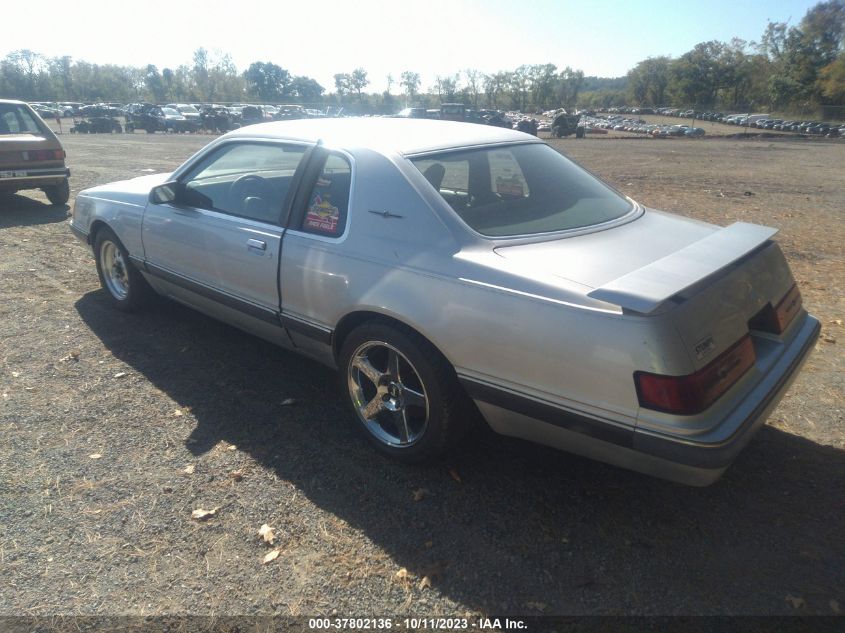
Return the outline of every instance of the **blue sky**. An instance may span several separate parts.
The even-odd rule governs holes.
[[[269,2],[236,0],[107,0],[41,1],[37,3],[6,2],[2,13],[6,27],[0,40],[0,56],[24,47],[51,56],[66,54],[91,62],[172,67],[190,63],[192,52],[199,47],[229,53],[241,71],[253,61],[273,61],[295,74],[310,75],[331,91],[334,74],[364,67],[371,81],[368,91],[383,90],[388,72],[398,81],[392,90],[399,93],[398,78],[403,70],[420,72],[424,89],[432,85],[438,76],[473,68],[486,72],[510,70],[524,63],[550,63],[582,69],[586,75],[622,76],[637,62],[649,56],[682,54],[701,41],[737,38],[758,40],[768,20],[798,23],[815,0],[706,0],[667,2],[648,0],[559,0],[423,0],[419,2],[366,0],[306,0]]]

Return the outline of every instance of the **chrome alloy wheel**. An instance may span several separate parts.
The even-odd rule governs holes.
[[[352,355],[347,370],[348,389],[358,417],[370,433],[386,445],[400,448],[414,445],[423,435],[429,422],[429,406],[425,388],[416,369],[404,355],[388,343],[377,341],[368,341],[358,347]]]
[[[124,260],[121,250],[113,241],[105,240],[102,244],[100,250],[100,262],[104,281],[107,288],[114,298],[122,301],[128,297],[130,289],[129,277],[127,268],[127,264]]]

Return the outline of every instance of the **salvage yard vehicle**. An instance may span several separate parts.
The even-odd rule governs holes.
[[[58,138],[37,114],[24,102],[0,99],[0,195],[10,195],[20,190],[41,189],[53,205],[63,205],[67,203],[70,193],[68,179],[71,173],[64,163],[66,155]]]
[[[77,134],[123,133],[123,128],[118,120],[114,118],[106,116],[88,116],[80,119],[76,117],[73,118],[74,124],[70,129],[70,133]]]
[[[564,111],[556,116],[551,125],[551,132],[554,137],[560,138],[575,134],[577,138],[583,138],[584,134],[584,127],[579,124],[581,117],[580,115],[570,115]]]
[[[338,369],[340,388],[358,427],[380,453],[408,462],[432,458],[454,445],[479,414],[495,431],[549,445],[630,469],[693,485],[707,485],[717,479],[761,426],[793,380],[817,339],[820,323],[803,309],[801,296],[771,228],[738,222],[724,228],[646,208],[606,185],[537,138],[512,130],[454,122],[376,118],[276,122],[252,126],[221,136],[174,171],[95,187],[79,193],[69,228],[92,248],[105,297],[117,310],[136,310],[153,291]]]
[[[128,105],[125,110],[125,131],[132,134],[137,129],[145,130],[149,135],[158,131],[166,132],[168,128],[165,115],[161,107],[152,104],[140,103]]]

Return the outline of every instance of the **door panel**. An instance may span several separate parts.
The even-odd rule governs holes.
[[[202,209],[177,208],[170,205],[155,205],[149,204],[145,214],[143,233],[147,263],[229,295],[275,311],[280,310],[277,284],[278,260],[281,238],[281,228],[259,222]]]
[[[149,203],[145,211],[142,234],[147,265],[164,270],[172,281],[182,278],[187,285],[198,284],[210,291],[205,296],[223,295],[217,298],[231,307],[242,301],[247,312],[256,305],[278,315],[280,308],[278,288],[278,269],[282,232],[280,220],[293,177],[308,148],[302,145],[247,141],[238,141],[214,147],[180,178],[177,198],[173,203],[157,204]]]

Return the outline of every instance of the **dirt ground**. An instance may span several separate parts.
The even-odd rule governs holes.
[[[110,310],[98,285],[91,252],[67,230],[68,208],[51,207],[41,193],[22,193],[0,203],[0,573],[0,614],[319,614],[323,615],[608,614],[836,614],[845,611],[845,433],[843,426],[843,275],[845,142],[810,140],[613,140],[592,138],[552,143],[641,203],[723,225],[740,220],[776,226],[809,310],[823,320],[823,335],[805,369],[769,422],[717,484],[703,490],[676,485],[534,445],[479,432],[458,451],[432,466],[408,467],[380,458],[359,438],[339,400],[332,372],[177,305],[164,302],[143,314],[126,315]],[[64,135],[73,189],[173,168],[211,139],[204,136]],[[273,527],[275,544],[263,544],[257,533],[264,523]],[[194,509],[217,510],[205,521],[191,520]],[[277,559],[261,563],[275,549]]]

